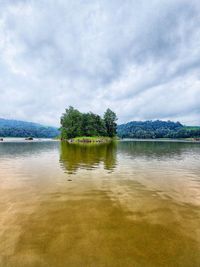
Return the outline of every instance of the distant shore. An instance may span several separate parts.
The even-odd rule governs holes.
[[[60,139],[46,138],[38,138],[28,139],[24,137],[3,137],[1,138],[0,136],[0,139],[3,139],[0,141],[0,145],[2,143],[29,143],[46,142],[58,142],[59,140]]]
[[[200,142],[199,138],[173,138],[175,139],[171,138],[145,138],[147,139],[143,138],[123,138],[119,140],[122,141],[135,141],[139,142],[139,141],[143,142],[147,141],[145,142],[179,142],[196,143],[200,143]]]
[[[24,143],[44,142],[57,142],[64,141],[69,143],[80,144],[100,144],[107,143],[115,141],[120,141],[122,142],[127,141],[146,142],[176,142],[193,143],[200,144],[200,142],[199,138],[181,138],[177,139],[167,138],[144,139],[132,138],[125,138],[121,139],[117,137],[112,138],[108,137],[86,137],[82,136],[84,137],[78,137],[70,139],[62,140],[59,138],[33,138],[33,140],[27,140],[27,138],[21,137],[0,137],[1,140],[0,143],[19,143],[17,142]]]

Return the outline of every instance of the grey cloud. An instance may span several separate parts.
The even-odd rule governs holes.
[[[110,107],[118,113],[119,123],[134,119],[181,119],[183,123],[200,124],[199,111],[198,107],[200,103],[199,75],[200,53],[200,20],[199,15],[200,5],[197,0],[188,1],[184,0],[122,1],[118,0],[104,1],[93,0],[81,1],[64,0],[19,1],[0,1],[0,74],[0,117],[8,117],[31,120],[47,124],[58,125],[60,115],[67,105],[73,105],[83,111],[91,110],[102,114],[105,108]]]

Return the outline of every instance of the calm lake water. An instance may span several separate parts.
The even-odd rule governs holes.
[[[157,267],[165,266],[200,267],[200,144],[193,143],[124,141],[117,144],[89,145],[78,145],[47,141],[43,142],[0,143],[0,267],[138,267]]]

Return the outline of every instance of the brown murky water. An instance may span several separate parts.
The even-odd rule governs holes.
[[[128,141],[115,144],[90,146],[67,144],[61,144],[57,142],[25,143],[0,143],[0,267],[94,267],[143,266],[155,267],[165,266],[196,267],[200,266],[200,144],[160,142],[143,142]]]

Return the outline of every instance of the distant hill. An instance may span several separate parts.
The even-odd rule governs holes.
[[[185,126],[180,123],[181,122],[164,121],[157,120],[153,121],[133,121],[123,124],[117,126],[117,136],[124,138],[139,138],[143,139],[148,138],[200,138],[200,126]],[[0,118],[0,137],[24,137],[47,138],[52,138],[56,137],[60,134],[59,130],[55,127],[45,126],[37,123],[15,120],[11,120]]]
[[[143,139],[148,138],[193,138],[200,137],[200,127],[191,127],[182,125],[180,122],[164,121],[156,120],[154,121],[135,121],[129,122],[125,124],[118,125],[117,129],[117,133],[119,137],[126,138],[139,138]]]
[[[59,130],[55,127],[51,127],[31,122],[20,121],[16,120],[12,120],[4,119],[0,118],[0,136],[3,137],[29,137],[48,138],[53,138],[59,135]]]

